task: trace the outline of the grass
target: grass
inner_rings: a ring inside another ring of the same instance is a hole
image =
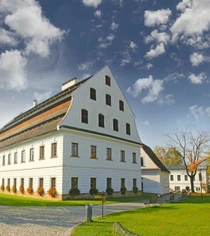
[[[204,196],[202,200],[200,196],[190,196],[187,200],[173,203],[169,203],[160,205],[155,207],[149,207],[135,210],[112,214],[107,216],[103,219],[99,218],[94,219],[94,221],[90,223],[86,222],[75,229],[72,235],[75,236],[95,236],[93,235],[102,236],[115,235],[114,233],[113,226],[114,222],[120,222],[123,227],[139,235],[144,236],[152,236],[150,235],[160,236],[171,235],[169,236],[186,235],[195,235],[197,236],[210,235],[210,226],[209,222],[210,214],[210,196]]]
[[[99,199],[78,200],[70,200],[60,201],[48,200],[32,198],[12,195],[8,194],[0,193],[0,205],[15,206],[85,206],[86,204],[90,204],[97,205],[101,204],[101,200]],[[133,197],[113,198],[107,198],[106,204],[116,203],[121,202],[128,202],[137,201],[137,200],[149,198],[148,194],[140,197]]]

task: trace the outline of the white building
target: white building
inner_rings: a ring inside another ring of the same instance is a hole
[[[191,188],[190,179],[188,176],[184,165],[178,165],[176,166],[167,166],[167,167],[170,171],[170,188],[175,191],[182,191],[182,189],[190,190]],[[208,183],[207,167],[199,167],[199,170],[198,170],[194,180],[194,188],[195,192],[201,192],[201,183],[205,185],[209,184]],[[199,180],[199,173],[201,173],[202,179],[202,181]],[[203,188],[202,190],[204,192],[205,192]]]
[[[142,191],[147,193],[164,194],[168,193],[170,192],[169,181],[169,176],[170,172],[158,158],[152,150],[151,148],[144,144],[142,144],[141,153],[141,159],[142,181],[143,185],[142,187]]]
[[[88,194],[91,188],[97,188],[99,192],[104,191],[109,187],[113,188],[115,193],[120,193],[120,188],[124,186],[127,188],[127,192],[133,193],[133,187],[137,186],[140,191],[141,189],[140,155],[140,146],[141,142],[136,127],[134,115],[122,92],[108,67],[106,66],[96,74],[85,80],[78,82],[74,79],[63,84],[61,92],[39,104],[34,103],[34,107],[16,117],[0,130],[0,184],[11,187],[15,185],[19,194],[19,188],[22,183],[25,190],[31,185],[35,193],[31,196],[37,196],[36,191],[39,186],[43,186],[45,194],[50,187],[56,187],[58,198],[64,199],[68,197],[69,190],[76,187],[80,190],[81,194]]]

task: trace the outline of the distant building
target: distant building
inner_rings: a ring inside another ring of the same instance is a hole
[[[141,161],[142,179],[143,187],[142,185],[143,192],[160,194],[164,194],[169,193],[170,189],[169,184],[169,176],[170,172],[158,158],[152,150],[151,148],[144,144],[142,144],[141,153]]]
[[[189,190],[191,189],[190,180],[189,176],[187,175],[186,170],[184,165],[178,165],[176,166],[167,166],[167,167],[170,171],[170,188],[175,191],[180,191],[183,189]],[[202,184],[207,186],[208,182],[207,168],[205,167],[199,167],[199,169],[195,177],[194,184],[194,188],[195,192],[201,192],[201,182]],[[202,177],[202,181],[199,180],[199,173],[201,173]],[[205,190],[203,189],[202,189],[203,192]]]
[[[109,68],[106,66],[96,74],[85,80],[78,82],[74,79],[63,84],[61,92],[38,104],[35,100],[33,108],[17,116],[0,130],[0,184],[11,188],[16,185],[18,195],[20,186],[24,187],[26,194],[26,190],[30,185],[33,189],[35,193],[31,196],[38,196],[35,191],[42,185],[46,193],[51,187],[55,187],[58,193],[58,198],[63,199],[68,198],[70,189],[78,188],[83,196],[89,194],[90,189],[97,189],[101,192],[109,188],[113,188],[115,194],[120,194],[121,187],[126,187],[129,194],[133,194],[133,187],[137,187],[141,192],[141,179],[140,162],[139,158],[141,141],[137,132],[134,115],[131,109],[118,85]],[[12,109],[12,105],[7,109]]]

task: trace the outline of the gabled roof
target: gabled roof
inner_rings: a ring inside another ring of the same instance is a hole
[[[170,174],[170,172],[159,159],[155,154],[150,147],[144,144],[142,144],[142,147],[143,149],[151,159],[156,165],[156,166],[160,168],[161,171],[169,172]]]
[[[71,96],[72,92],[76,90],[76,89],[90,78],[90,77],[80,82],[79,82],[72,86],[53,96],[32,108],[25,112],[20,114],[0,129],[0,149],[4,148],[18,142],[20,142],[34,137],[40,135],[57,130],[57,126],[62,119],[65,115],[71,103]]]

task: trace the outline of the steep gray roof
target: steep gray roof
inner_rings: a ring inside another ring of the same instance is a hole
[[[142,147],[143,149],[151,159],[157,166],[158,167],[159,167],[161,171],[169,172],[170,174],[170,172],[165,166],[158,158],[155,154],[150,147],[144,144],[142,144]]]

